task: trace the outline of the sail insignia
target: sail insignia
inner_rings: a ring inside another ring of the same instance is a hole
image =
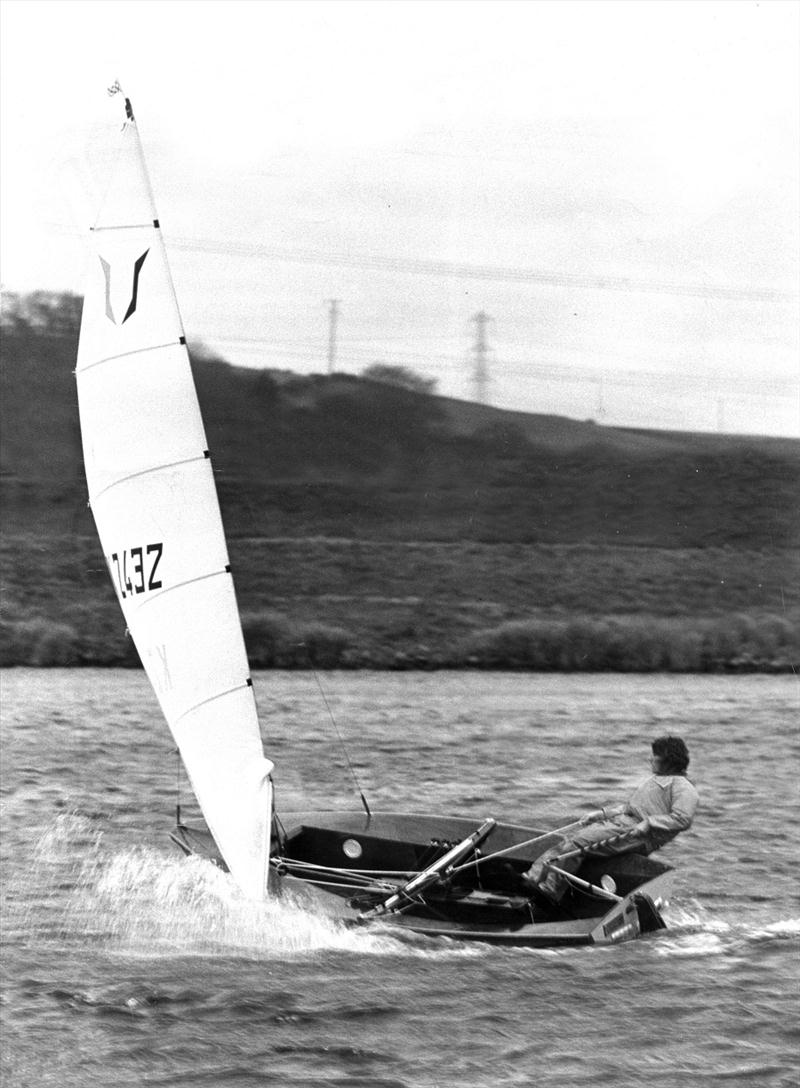
[[[149,247],[134,262],[132,273],[132,281],[128,305],[120,324],[124,324],[136,310],[139,287],[139,279],[142,268],[149,252]],[[113,323],[117,324],[112,303],[112,286],[111,265],[101,255],[99,259],[104,272],[106,288],[106,315]]]

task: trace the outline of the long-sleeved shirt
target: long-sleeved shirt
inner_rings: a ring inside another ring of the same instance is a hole
[[[648,819],[653,839],[661,846],[679,833],[690,827],[699,803],[699,795],[693,784],[683,775],[652,775],[637,786],[626,804],[620,807],[621,811],[640,820]]]

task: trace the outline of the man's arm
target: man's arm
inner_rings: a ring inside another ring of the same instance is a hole
[[[691,826],[699,801],[697,792],[689,781],[682,777],[677,776],[673,778],[672,787],[671,809],[669,813],[648,816],[639,826],[644,832],[650,830],[663,831],[676,834],[687,829]],[[647,824],[647,828],[642,828],[642,824]]]
[[[621,803],[612,806],[608,806],[588,813],[580,818],[580,824],[583,826],[596,822],[612,818],[625,812],[627,807],[626,803]]]

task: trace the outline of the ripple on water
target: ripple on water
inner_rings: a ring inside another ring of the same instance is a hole
[[[350,929],[325,916],[303,896],[258,906],[243,900],[225,874],[196,859],[183,860],[165,846],[174,794],[175,764],[165,757],[172,747],[142,675],[112,672],[15,674],[4,687],[3,928],[3,1071],[13,1088],[109,1088],[149,1085],[361,1085],[412,1088],[526,1088],[540,1080],[551,1088],[781,1087],[790,1084],[797,1052],[798,918],[793,839],[796,773],[777,737],[795,730],[797,687],[778,679],[589,677],[330,675],[323,682],[347,710],[348,740],[370,801],[387,808],[476,812],[514,819],[571,816],[576,807],[598,807],[628,790],[644,765],[643,732],[678,730],[687,735],[703,804],[695,827],[663,853],[677,868],[676,896],[667,913],[669,931],[630,945],[592,950],[509,950]],[[330,741],[315,686],[304,676],[272,674],[254,678],[268,708],[271,753],[297,796],[340,796],[348,783],[331,780]],[[415,753],[425,747],[423,774]]]

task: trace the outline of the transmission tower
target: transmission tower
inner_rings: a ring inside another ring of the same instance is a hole
[[[338,316],[338,308],[339,300],[335,299],[329,299],[329,330],[328,353],[328,374],[334,373],[336,360],[336,332]]]
[[[475,400],[481,404],[488,404],[488,391],[489,379],[487,363],[488,346],[486,340],[486,326],[491,319],[485,312],[479,311],[472,319],[476,326],[475,342],[472,349],[475,356],[475,368],[473,374],[473,383],[475,390]]]

